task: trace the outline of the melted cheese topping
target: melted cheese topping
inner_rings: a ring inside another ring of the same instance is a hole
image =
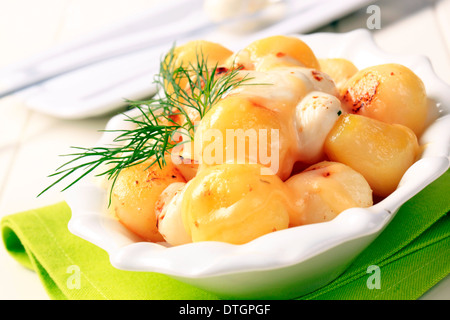
[[[334,96],[327,93],[316,91],[312,91],[297,105],[295,118],[299,140],[299,147],[300,151],[298,160],[310,164],[317,162],[324,159],[323,145],[328,134],[343,111],[340,100]]]
[[[237,95],[246,96],[261,105],[267,108],[281,113],[288,112],[307,94],[310,89],[310,85],[301,79],[283,71],[273,70],[269,72],[265,72],[250,70],[251,71],[244,70],[239,72],[238,77],[247,79],[243,84],[230,92],[229,95]]]
[[[299,161],[309,164],[319,161],[323,159],[323,144],[326,137],[339,116],[343,111],[338,95],[338,91],[332,79],[326,74],[317,70],[303,67],[280,66],[267,71],[245,70],[240,71],[239,77],[249,79],[243,85],[229,92],[229,96],[238,95],[248,98],[253,102],[268,109],[276,111],[281,123],[287,127],[288,137],[281,137],[291,140],[287,145],[293,146],[289,160],[286,165]]]

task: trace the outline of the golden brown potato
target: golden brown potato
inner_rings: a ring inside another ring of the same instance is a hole
[[[335,83],[337,88],[340,90],[351,77],[358,72],[358,68],[350,61],[346,59],[340,58],[328,58],[326,59],[319,59],[320,66],[321,70],[327,74],[332,78]]]
[[[226,163],[259,163],[270,169],[282,179],[286,179],[290,173],[295,160],[293,154],[296,150],[296,141],[292,142],[295,132],[288,126],[289,122],[284,122],[278,112],[268,109],[249,98],[236,95],[225,98],[215,105],[204,117],[197,128],[194,138],[196,157],[199,161],[199,170],[209,166]]]
[[[417,136],[423,132],[428,118],[428,110],[427,97],[424,85],[420,78],[407,67],[397,64],[384,64],[366,68],[357,72],[345,85],[342,89],[341,94],[347,112],[370,117],[391,124],[400,124],[412,129]]]
[[[366,179],[376,195],[383,197],[387,196],[395,190],[403,175],[410,166],[415,162],[419,149],[417,138],[412,130],[402,125],[393,124],[389,124],[370,118],[363,116],[351,114],[347,114],[340,117],[326,139],[325,144],[325,151],[329,159],[346,164],[363,175]]]
[[[184,192],[182,203],[183,222],[187,231],[191,236],[193,242],[204,241],[220,241],[235,244],[242,244],[268,233],[287,228],[289,223],[289,214],[288,210],[289,204],[284,183],[275,175],[261,175],[262,166],[254,164],[224,164],[206,168],[200,171],[195,178],[190,181]]]
[[[161,168],[156,164],[147,169],[152,160],[132,166],[121,171],[112,190],[110,210],[125,227],[145,240],[154,242],[165,241],[157,229],[156,220],[155,205],[160,195],[166,187],[175,182],[184,182],[186,181],[170,160],[170,157],[166,157],[166,165]]]
[[[182,66],[188,70],[192,69],[194,65],[198,69],[197,64],[206,61],[206,67],[209,69],[222,66],[227,63],[228,59],[233,53],[232,51],[220,44],[214,42],[203,40],[193,40],[179,46],[174,49],[174,68]],[[191,90],[188,86],[188,78],[178,73],[178,79],[176,79],[177,83],[182,90]],[[184,107],[185,111],[190,119],[194,122],[200,119],[198,112],[195,108]],[[185,116],[178,115],[176,120],[183,124],[186,120],[184,117]],[[173,92],[173,88],[171,84],[167,84],[166,89],[169,94]],[[190,75],[191,79],[194,75]]]
[[[355,207],[368,207],[373,204],[372,195],[372,191],[369,185],[362,175],[344,164],[333,162],[323,161],[308,168],[304,171],[293,176],[285,182],[292,195],[291,198],[295,208],[290,217],[290,227],[329,221],[333,219],[344,210]]]

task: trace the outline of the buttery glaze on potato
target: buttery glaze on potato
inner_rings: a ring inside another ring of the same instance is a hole
[[[409,68],[396,64],[379,65],[360,70],[349,60],[335,58],[317,59],[312,50],[302,41],[295,37],[283,36],[273,36],[255,41],[236,53],[218,44],[206,41],[192,41],[175,49],[176,64],[195,63],[199,51],[208,57],[209,66],[219,66],[226,72],[231,68],[238,68],[237,78],[249,77],[246,83],[228,92],[200,119],[197,113],[187,109],[191,121],[199,121],[193,142],[185,143],[181,149],[173,149],[165,167],[161,170],[157,165],[143,171],[144,164],[124,170],[120,175],[113,190],[113,210],[118,218],[127,228],[149,241],[164,241],[173,246],[200,241],[221,241],[236,244],[246,243],[265,234],[292,227],[329,221],[348,208],[373,206],[373,196],[386,197],[396,189],[402,176],[418,157],[419,146],[417,137],[423,132],[428,113],[426,92],[422,82]],[[268,157],[273,150],[274,138],[279,165],[272,171],[273,158],[261,158],[260,147]],[[251,134],[266,130],[266,139]],[[239,138],[243,138],[245,149],[238,145]],[[188,120],[179,118],[180,124]],[[226,136],[230,129],[233,135]]]
[[[223,164],[203,169],[192,179],[184,192],[182,203],[182,214],[185,227],[194,242],[201,241],[221,241],[236,244],[242,244],[268,233],[288,228],[289,222],[289,204],[286,187],[277,175],[261,175],[262,166],[255,164]]]

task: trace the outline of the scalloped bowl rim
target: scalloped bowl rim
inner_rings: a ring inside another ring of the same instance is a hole
[[[66,200],[73,213],[68,225],[70,232],[98,246],[107,252],[114,267],[124,270],[156,272],[178,277],[191,279],[282,268],[302,263],[311,258],[349,241],[369,235],[376,235],[386,227],[395,215],[400,206],[445,172],[449,167],[450,114],[450,97],[446,97],[446,92],[450,92],[450,87],[435,74],[430,62],[426,57],[414,55],[395,55],[384,52],[375,43],[370,32],[363,28],[346,33],[318,33],[306,35],[297,35],[311,47],[318,57],[339,57],[348,58],[359,68],[381,63],[398,62],[414,70],[425,83],[428,95],[437,101],[442,111],[437,119],[421,137],[421,144],[427,144],[423,157],[408,169],[396,191],[370,208],[354,208],[346,210],[329,222],[307,225],[279,231],[262,236],[246,244],[236,245],[219,242],[197,242],[174,247],[167,247],[163,244],[140,241],[130,233],[116,220],[101,212],[104,205],[105,191],[86,179],[66,191]],[[108,121],[107,130],[123,125],[124,115],[119,114]],[[101,145],[112,139],[106,132],[97,145]],[[295,246],[285,245],[296,242]]]

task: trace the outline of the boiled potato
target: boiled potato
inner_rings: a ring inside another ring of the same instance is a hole
[[[152,160],[123,169],[120,173],[112,189],[110,210],[125,227],[145,240],[155,242],[164,240],[157,228],[156,221],[155,205],[160,195],[166,187],[175,182],[185,182],[184,178],[172,163],[170,157],[166,157],[166,165],[161,168],[156,164],[148,168]]]
[[[320,65],[314,53],[308,45],[303,41],[296,37],[280,35],[275,36],[270,36],[253,42],[245,48],[234,55],[230,59],[236,64],[250,70],[266,71],[279,66],[301,66],[320,70]]]
[[[415,162],[419,149],[417,138],[412,130],[402,125],[385,123],[374,119],[359,115],[349,114],[340,117],[330,132],[325,142],[325,151],[329,159],[346,164],[363,175],[366,179],[376,195],[384,197],[393,192],[397,187],[403,175],[410,166]]]
[[[426,91],[423,83],[421,79],[407,67],[397,64],[384,64],[366,68],[357,72],[344,86],[341,92],[343,100],[348,112],[373,118],[391,124],[401,124],[413,130],[415,134],[419,136],[425,128],[428,117],[428,107]]]
[[[304,171],[293,176],[285,182],[292,194],[292,200],[295,208],[290,217],[290,227],[329,221],[333,219],[344,210],[355,207],[368,207],[373,204],[372,195],[372,191],[369,185],[362,175],[349,167],[343,164],[335,162],[324,161],[311,166]]]
[[[203,57],[207,62],[209,67],[213,67],[217,65],[223,65],[227,60],[233,53],[232,51],[220,44],[214,42],[203,40],[193,40],[179,46],[174,49],[175,66],[182,66],[188,68],[190,64],[196,65],[199,58]]]
[[[296,150],[296,141],[292,141],[295,133],[289,125],[290,122],[284,122],[278,112],[268,109],[249,98],[237,95],[225,98],[215,105],[202,119],[195,133],[194,141],[196,156],[199,161],[199,170],[205,167],[226,163],[260,163],[284,180],[289,176],[294,162],[294,154]]]
[[[255,164],[223,164],[206,168],[200,171],[195,178],[190,181],[184,193],[182,204],[183,221],[188,233],[192,238],[193,242],[204,241],[220,241],[235,244],[241,244],[246,243],[263,235],[269,233],[287,228],[289,223],[289,204],[284,183],[275,175],[269,175],[261,174],[262,166]]]
[[[226,64],[228,59],[233,53],[232,51],[220,44],[214,42],[203,40],[193,40],[187,42],[184,44],[179,46],[174,49],[174,69],[175,69],[181,66],[188,70],[192,69],[192,66],[197,67],[199,60],[201,62],[206,61],[206,67],[210,70],[216,67],[220,67]],[[196,108],[184,107],[184,110],[191,121],[195,122],[200,120],[200,116]],[[178,77],[175,81],[181,89],[189,92],[188,78],[178,73]],[[182,115],[178,115],[176,120],[180,123],[185,123],[187,119]],[[170,94],[174,92],[172,84],[166,84],[166,91]],[[194,73],[189,77],[195,82]],[[180,101],[182,101],[183,97],[179,97]]]
[[[350,61],[346,59],[340,58],[327,58],[325,59],[319,59],[319,63],[320,65],[321,71],[327,74],[332,78],[335,83],[337,88],[341,89],[345,84],[352,76],[358,72],[358,68]]]

